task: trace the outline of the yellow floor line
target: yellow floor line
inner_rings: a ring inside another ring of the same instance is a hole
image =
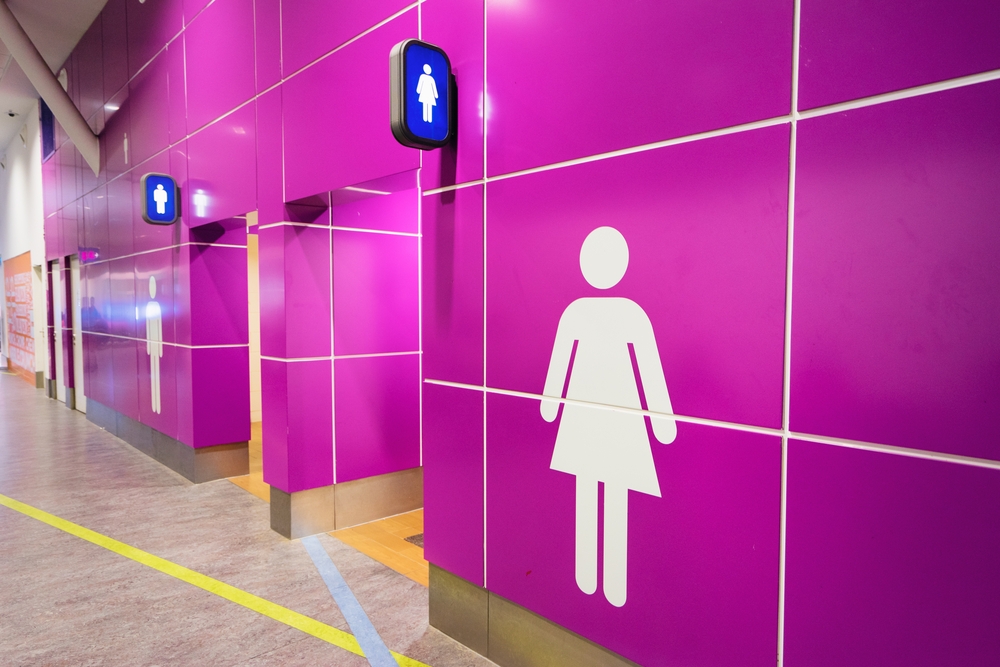
[[[365,655],[353,635],[207,576],[103,535],[31,506],[0,494],[0,504],[58,529],[207,591],[360,656]],[[424,663],[400,654],[391,652],[401,667],[430,667]]]

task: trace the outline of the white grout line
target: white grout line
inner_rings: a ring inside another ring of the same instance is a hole
[[[791,343],[795,208],[796,196],[797,141],[800,35],[800,0],[794,1],[790,111],[791,118],[789,144],[787,211],[785,316],[784,321],[782,397],[782,427],[779,494],[779,551],[777,600],[778,604],[777,625],[777,650],[776,661],[777,667],[783,667],[784,653],[784,638],[786,570],[788,449],[790,418]]]
[[[420,2],[413,2],[394,14],[367,29],[335,47],[329,51],[284,77],[277,83],[261,93],[267,92],[281,85],[285,82],[307,70],[327,58],[374,31],[380,28],[413,9],[419,7]]]
[[[249,347],[249,344],[227,344],[205,345],[191,345],[165,341],[159,341],[165,345],[178,348],[191,349],[223,349]],[[124,340],[129,340],[142,343],[146,343],[148,339],[120,335],[83,330],[81,333],[87,335]]]
[[[336,390],[335,365],[331,359],[330,369],[331,383],[331,425],[332,473],[333,484],[337,484],[338,479],[337,452],[336,407]],[[335,329],[334,306],[334,264],[333,231],[331,227],[328,234],[328,255],[330,259],[329,277],[330,313],[330,330],[331,358],[335,353]]]
[[[276,357],[265,355],[261,355],[261,359],[271,361],[289,363],[325,361],[330,361],[332,358],[328,356],[308,357],[298,357],[288,358]]]
[[[475,179],[477,180],[467,181],[462,183],[424,190],[422,194],[428,196],[445,192],[458,190],[479,185],[483,185],[486,181],[483,179]]]
[[[808,119],[881,104],[973,85],[1000,79],[1000,68],[989,71],[913,87],[817,108],[798,112],[799,118]]]
[[[331,229],[338,231],[342,231],[377,234],[411,237],[419,237],[421,233],[391,231],[385,230],[358,228],[336,226],[332,226]]]
[[[678,414],[674,413],[667,415],[679,421],[688,423],[711,426],[740,431],[780,437],[784,433],[780,429],[729,422],[714,419]],[[540,400],[544,398],[541,394],[459,383],[428,378],[423,381],[429,384],[480,391],[488,394],[501,395],[534,400]],[[602,404],[567,398],[554,399],[563,404],[569,404],[598,409],[630,413],[654,417],[663,417],[667,413],[659,413],[631,407]]]
[[[483,249],[483,384],[486,385],[487,353],[487,209],[487,189],[486,184],[488,161],[487,140],[489,108],[487,91],[488,59],[487,41],[488,37],[488,2],[483,2],[483,77],[482,110],[483,154],[482,176],[483,190],[482,219]],[[484,390],[483,395],[483,587],[488,588],[487,572],[488,536],[487,508],[487,394]]]
[[[474,186],[497,180],[503,180],[519,176],[547,171],[676,145],[788,123],[800,119],[814,118],[948,90],[1000,79],[1000,69],[982,73],[929,84],[800,112],[795,110],[790,114],[738,125],[630,147],[570,160],[563,161],[494,176],[487,176],[485,170],[483,178],[427,190],[423,194],[427,196]],[[797,68],[797,54],[793,66]]]
[[[247,249],[247,245],[226,244],[222,244],[202,242],[183,242],[185,243],[176,244],[159,248],[103,259],[96,260],[91,262],[81,263],[81,267],[86,266],[91,266],[134,257],[151,254],[167,250],[175,250],[182,247],[193,246],[234,248]]]
[[[889,454],[931,461],[957,464],[973,467],[1000,470],[1000,461],[905,447],[866,442],[820,435],[791,432],[788,438],[811,443],[822,444],[877,453]]]
[[[764,427],[678,414],[668,415],[679,422],[710,426],[729,430],[767,435],[801,441],[927,460],[1000,470],[1000,460],[994,460],[855,440],[791,431],[786,432],[782,429]],[[546,397],[536,394],[425,378],[424,383],[469,390],[488,394],[501,395],[532,400],[540,400]],[[558,398],[559,403],[573,404],[592,408],[640,414],[644,416],[663,417],[665,413],[656,413],[640,409],[592,403],[575,399]]]
[[[371,358],[384,357],[405,356],[422,355],[421,351],[418,350],[414,351],[391,352],[381,353],[371,353],[347,355],[334,355],[333,359],[337,360],[346,359]]]

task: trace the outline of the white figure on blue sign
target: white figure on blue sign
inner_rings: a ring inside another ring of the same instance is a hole
[[[155,277],[151,276],[149,282],[149,292],[151,301],[147,304],[145,312],[146,322],[147,353],[150,358],[151,408],[154,413],[160,414],[161,410],[160,381],[160,360],[163,355],[163,344],[162,315],[160,305],[155,301],[156,293],[156,284]]]
[[[432,69],[429,64],[423,64],[423,74],[419,77],[416,92],[418,95],[418,100],[423,106],[423,121],[431,123],[433,118],[433,109],[439,96],[434,78],[431,75]]]
[[[603,588],[607,601],[620,608],[627,600],[628,522],[628,495],[630,490],[661,498],[661,494],[642,408],[630,350],[631,346],[649,411],[657,415],[650,418],[654,437],[665,445],[675,440],[677,429],[651,321],[640,305],[625,297],[589,297],[576,299],[565,310],[560,319],[546,377],[540,408],[542,417],[550,423],[559,417],[560,404],[564,404],[550,468],[576,476],[575,577],[581,591],[590,595],[597,590],[598,501],[599,483],[604,482],[604,541]],[[626,240],[618,230],[607,226],[594,229],[585,239],[580,254],[580,267],[585,278],[592,287],[604,290],[615,286],[624,276],[630,259]],[[569,381],[564,403],[562,396],[568,373]],[[622,406],[623,410],[603,406]]]
[[[166,215],[166,204],[168,200],[168,194],[162,184],[158,184],[153,193],[153,198],[156,205],[156,213],[159,215]]]

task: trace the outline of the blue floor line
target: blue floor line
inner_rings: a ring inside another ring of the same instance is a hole
[[[398,667],[398,663],[392,655],[360,604],[316,536],[309,536],[301,540],[346,620],[351,630],[364,652],[371,667]]]

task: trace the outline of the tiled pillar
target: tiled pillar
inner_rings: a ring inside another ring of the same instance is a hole
[[[331,341],[330,228],[322,224],[277,223],[261,226],[258,233],[261,306],[261,350],[263,441],[263,462],[265,481],[272,486],[272,527],[288,537],[334,529],[332,487],[333,483]]]
[[[177,411],[176,439],[183,447],[177,450],[190,461],[177,461],[182,466],[195,466],[191,474],[205,478],[245,473],[248,465],[247,444],[250,437],[248,304],[246,233],[245,219],[235,218],[191,230],[190,242],[174,251],[174,306],[177,345],[174,349]],[[135,274],[144,287],[143,275],[137,262]]]
[[[291,538],[364,522],[422,506],[422,481],[419,421],[419,340],[417,198],[412,187],[401,192],[345,201],[332,207],[307,210],[296,204],[285,209],[288,216],[310,221],[263,224],[259,228],[264,479],[272,487],[271,528]]]

